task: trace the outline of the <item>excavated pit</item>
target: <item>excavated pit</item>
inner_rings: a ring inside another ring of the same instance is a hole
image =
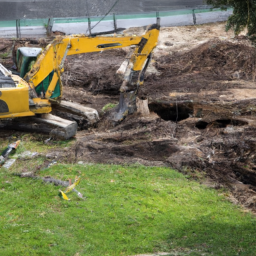
[[[216,120],[212,122],[198,121],[195,125],[197,128],[201,130],[212,127],[219,128],[226,128],[228,126],[232,127],[233,126],[241,126],[248,125],[248,122],[239,120],[231,119],[226,119],[222,120]]]
[[[193,115],[193,108],[191,104],[190,105],[180,104],[166,104],[156,103],[153,103],[149,104],[149,109],[150,111],[155,113],[162,119],[166,121],[171,121],[176,122],[187,119],[188,118]]]

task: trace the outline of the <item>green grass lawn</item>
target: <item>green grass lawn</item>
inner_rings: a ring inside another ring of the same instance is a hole
[[[59,164],[40,172],[40,176],[50,176],[64,180],[70,178],[74,179],[76,175],[81,176],[81,182],[77,188],[87,199],[80,200],[74,192],[68,194],[70,201],[65,201],[58,196],[58,190],[64,188],[44,183],[39,180],[17,177],[12,174],[15,170],[0,170],[0,255],[131,255],[161,251],[168,252],[172,255],[246,255],[251,256],[256,255],[256,218],[228,202],[220,192],[205,187],[187,179],[181,174],[167,168],[136,166],[96,165],[65,165]]]

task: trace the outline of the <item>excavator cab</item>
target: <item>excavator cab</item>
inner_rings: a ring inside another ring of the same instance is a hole
[[[23,79],[25,76],[32,68],[43,49],[34,47],[33,48],[27,47],[21,47],[19,48],[18,48],[16,57],[17,69],[20,74],[20,75]],[[42,98],[45,98],[45,92],[47,91],[50,84],[52,80],[54,72],[53,71],[48,75],[47,75],[43,81],[35,88],[35,90],[38,96]],[[56,85],[52,94],[50,98],[58,98],[61,94],[60,81],[57,81]]]
[[[17,51],[16,60],[18,72],[19,72],[21,77],[24,78],[25,76],[31,69],[37,59],[37,56],[42,52],[42,48],[20,47]]]

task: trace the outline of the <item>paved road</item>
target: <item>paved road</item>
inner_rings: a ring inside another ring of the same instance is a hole
[[[90,16],[104,15],[108,11],[115,1],[116,0],[45,0],[0,0],[0,20],[10,20],[26,18],[37,18],[60,17],[72,17],[87,16],[88,12]],[[175,9],[194,8],[203,5],[203,0],[140,0],[142,1],[134,0],[120,0],[112,11],[119,14],[148,12],[159,11],[166,11]]]

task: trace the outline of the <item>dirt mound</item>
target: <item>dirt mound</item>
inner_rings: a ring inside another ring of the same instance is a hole
[[[91,135],[83,136],[81,138],[75,147],[75,158],[91,162],[112,163],[117,163],[121,164],[126,163],[135,163],[139,162],[148,165],[159,162],[163,165],[163,161],[171,154],[177,151],[176,143],[177,139],[174,139],[169,132],[170,131],[175,129],[175,124],[171,122],[166,122],[162,120],[155,114],[152,114],[147,117],[141,117],[138,115],[129,116],[123,123],[107,132],[95,132]]]
[[[242,43],[234,43],[227,41],[223,41],[215,39],[205,43],[187,52],[170,54],[156,58],[155,68],[162,74],[158,76],[156,75],[148,76],[145,83],[148,88],[144,90],[152,99],[162,97],[174,92],[183,92],[188,93],[199,92],[203,90],[208,91],[212,90],[219,91],[226,90],[228,86],[223,86],[222,81],[238,81],[236,80],[254,81],[255,77],[255,66],[256,56],[255,48],[245,45]]]
[[[158,59],[157,64],[158,69],[165,71],[165,66],[168,65],[168,71],[174,76],[178,76],[186,73],[197,72],[202,72],[205,74],[217,74],[219,79],[228,79],[237,78],[249,80],[254,79],[256,54],[255,48],[248,46],[243,45],[245,44],[234,43],[227,41],[219,40],[215,39],[209,41],[186,53],[175,53],[169,56],[163,56]],[[234,77],[232,76],[234,72],[237,72],[241,75],[238,77]]]
[[[102,93],[107,94],[118,94],[119,90],[122,80],[116,74],[117,70],[125,59],[126,53],[123,49],[118,49],[116,50],[109,50],[98,53],[90,53],[82,54],[78,56],[68,56],[65,66],[65,71],[62,76],[62,79],[65,85],[80,87],[86,88],[87,91],[90,91],[94,94]]]

